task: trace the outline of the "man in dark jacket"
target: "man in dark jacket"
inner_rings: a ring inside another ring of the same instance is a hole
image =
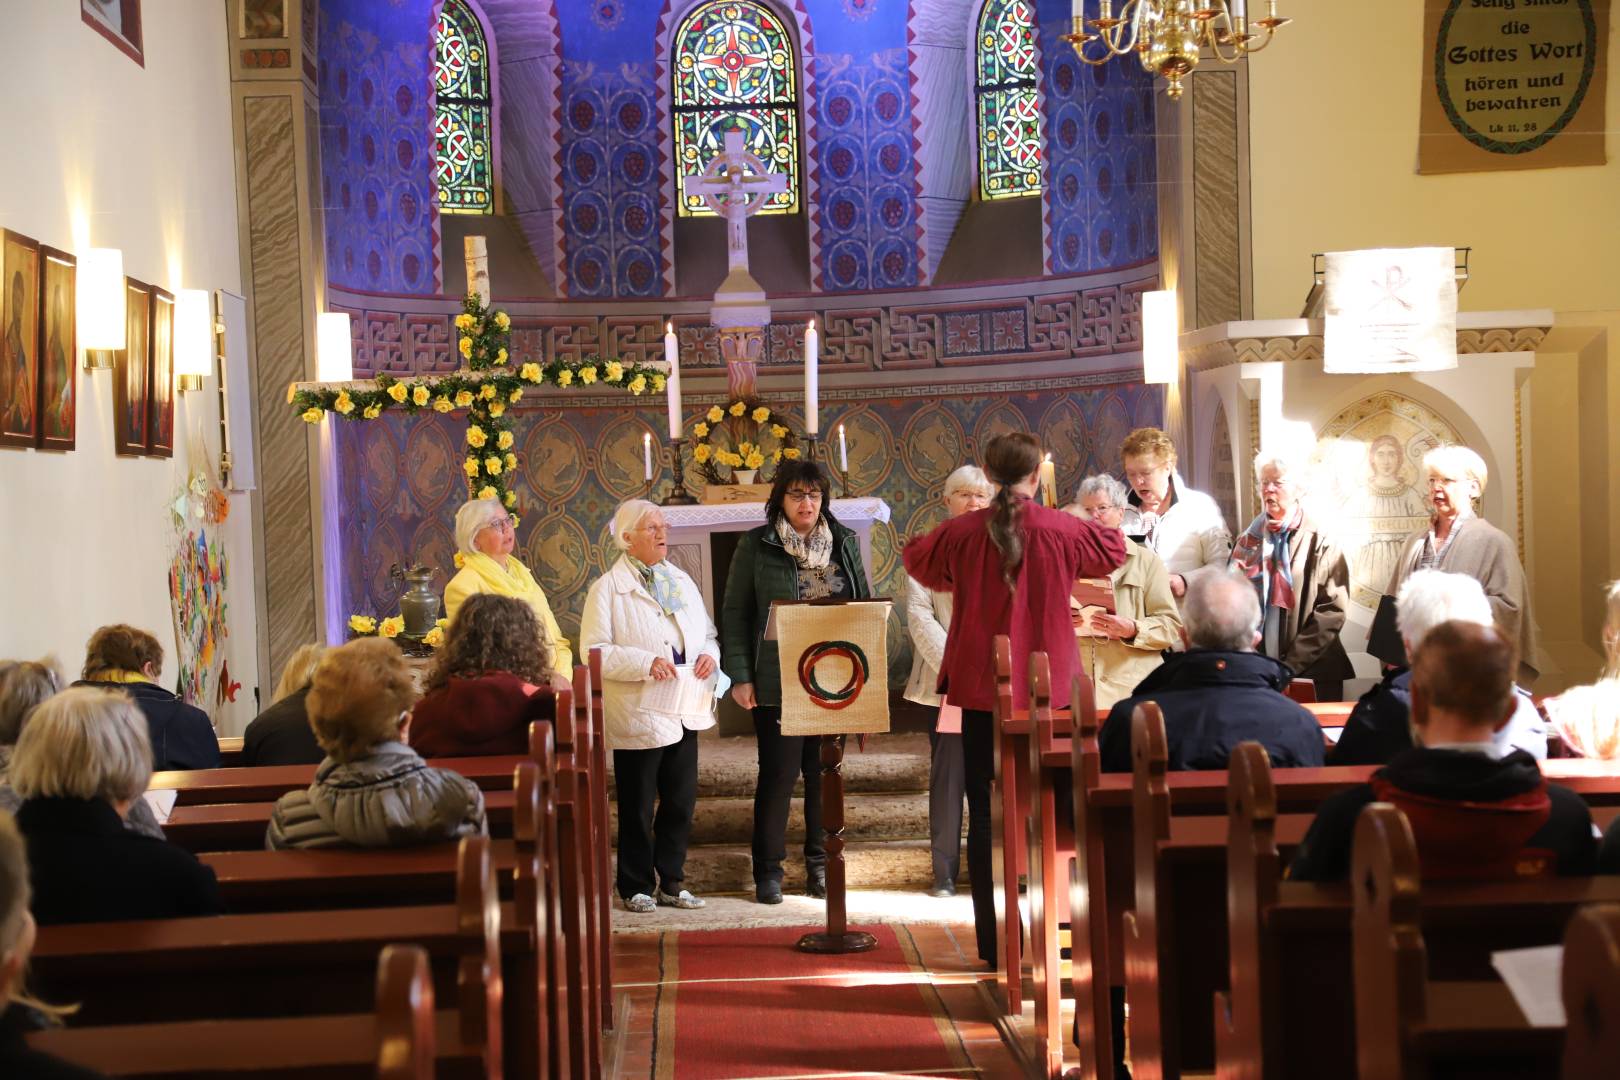
[[[1313,714],[1282,694],[1294,674],[1282,662],[1254,652],[1260,615],[1256,591],[1245,576],[1232,570],[1208,568],[1190,575],[1182,610],[1188,652],[1173,654],[1137,686],[1134,695],[1115,703],[1099,735],[1102,771],[1131,771],[1131,717],[1136,704],[1153,700],[1164,713],[1170,770],[1225,769],[1232,751],[1243,741],[1257,741],[1266,749],[1274,765],[1281,767],[1322,766],[1325,748],[1320,726]]]
[[[1405,813],[1415,837],[1424,879],[1487,879],[1588,874],[1593,871],[1598,847],[1589,810],[1576,793],[1545,782],[1533,757],[1519,749],[1500,756],[1491,737],[1512,719],[1515,708],[1513,678],[1518,666],[1514,647],[1491,626],[1452,620],[1429,630],[1412,657],[1411,716],[1419,746],[1398,755],[1365,784],[1341,793],[1323,804],[1289,870],[1294,880],[1334,881],[1348,876],[1356,818],[1373,800],[1391,802]]]

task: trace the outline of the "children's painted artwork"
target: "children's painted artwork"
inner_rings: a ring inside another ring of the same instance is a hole
[[[183,532],[169,571],[170,595],[180,662],[179,694],[186,701],[211,712],[216,705],[216,692],[225,658],[227,562],[221,529],[199,521]]]

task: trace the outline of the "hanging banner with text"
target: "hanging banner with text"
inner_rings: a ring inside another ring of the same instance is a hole
[[[1446,370],[1456,367],[1456,314],[1455,249],[1447,247],[1330,252],[1325,255],[1324,306],[1324,371],[1328,373],[1380,373]]]
[[[1609,0],[1424,0],[1425,41],[1418,171],[1426,174],[1605,164],[1604,131]]]

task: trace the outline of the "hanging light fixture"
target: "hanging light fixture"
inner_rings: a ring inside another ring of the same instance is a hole
[[[181,289],[176,292],[174,322],[174,369],[180,391],[189,392],[202,389],[205,378],[213,372],[215,330],[211,296],[205,289]]]
[[[321,382],[345,382],[353,379],[351,324],[349,312],[323,312],[318,315],[317,326],[317,373]]]
[[[78,258],[76,300],[78,345],[85,353],[86,370],[109,369],[113,367],[113,352],[126,348],[126,289],[122,253],[119,249],[93,248],[80,253]]]
[[[1143,382],[1149,384],[1174,384],[1179,379],[1178,316],[1175,290],[1160,290],[1143,292],[1141,308],[1143,354]]]
[[[1199,64],[1201,48],[1206,48],[1222,63],[1231,64],[1266,47],[1278,28],[1293,20],[1277,15],[1277,0],[1267,0],[1267,16],[1248,21],[1245,0],[1124,0],[1115,16],[1113,0],[1098,0],[1098,18],[1088,20],[1083,13],[1087,0],[1073,0],[1073,31],[1061,37],[1072,45],[1081,61],[1094,67],[1134,51],[1145,70],[1164,78],[1169,99],[1180,99],[1183,79]]]

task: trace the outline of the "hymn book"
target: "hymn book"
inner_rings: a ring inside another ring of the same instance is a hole
[[[1115,614],[1116,602],[1112,580],[1106,577],[1096,578],[1081,578],[1076,581],[1071,592],[1071,612],[1076,616],[1075,629],[1077,636],[1100,637],[1108,636],[1095,626],[1095,617],[1100,614]]]

